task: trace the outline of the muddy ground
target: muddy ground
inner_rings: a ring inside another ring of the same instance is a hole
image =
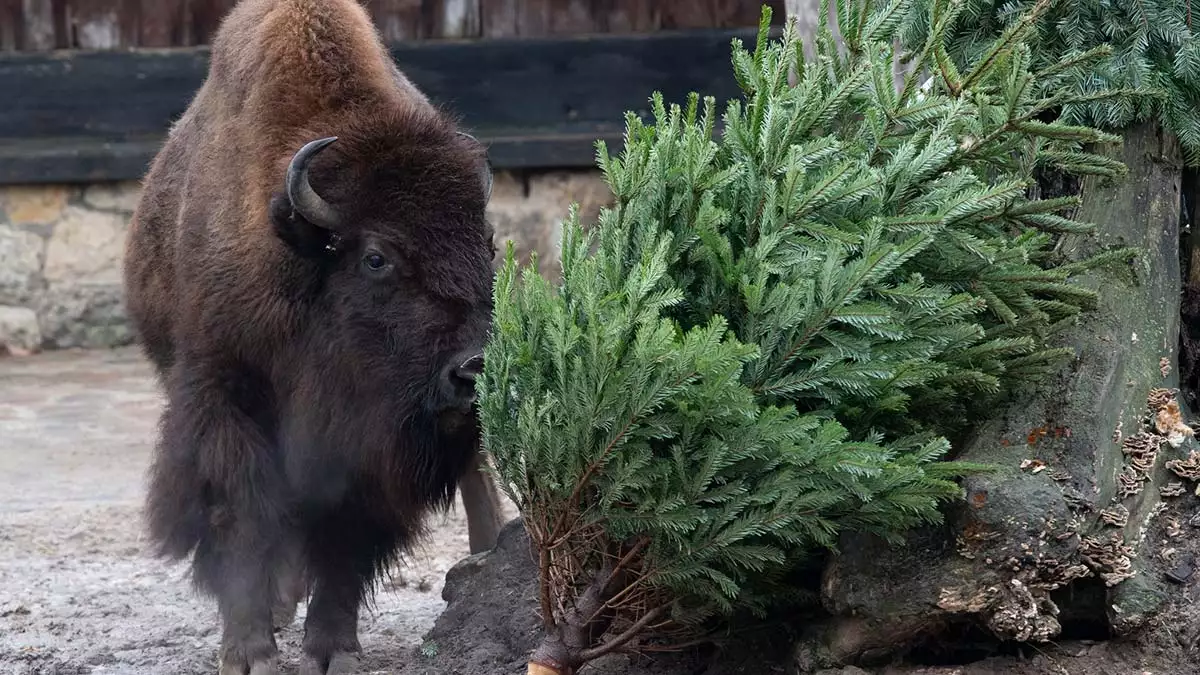
[[[134,349],[112,351],[62,352],[23,358],[0,358],[0,674],[214,674],[219,628],[214,604],[191,591],[184,564],[170,564],[149,556],[140,521],[142,487],[161,399],[145,362]],[[444,617],[443,585],[447,570],[468,555],[467,531],[458,505],[414,558],[398,569],[359,621],[366,673],[401,673],[405,675],[517,675],[538,628],[520,579],[528,575],[513,553],[483,561],[450,595],[456,599]],[[1179,648],[1194,654],[1197,637],[1169,619],[1155,631],[1157,638],[1125,645],[1074,641],[1027,650],[1027,658],[1003,657],[963,666],[900,664],[869,671],[899,675],[1174,675],[1197,671],[1179,658]],[[656,663],[621,656],[584,672],[639,674],[793,673],[787,658],[759,657],[661,659]],[[304,615],[303,604],[295,622],[281,634],[285,673],[294,673]],[[1187,588],[1184,613],[1194,615],[1196,604]],[[846,668],[845,674],[869,672]]]

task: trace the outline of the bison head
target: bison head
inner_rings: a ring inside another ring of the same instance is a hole
[[[308,312],[302,342],[317,371],[341,383],[308,383],[312,387],[370,409],[386,406],[391,416],[474,428],[474,381],[482,368],[482,352],[491,320],[494,246],[492,230],[484,215],[493,180],[485,149],[472,137],[457,131],[450,122],[434,117],[411,116],[386,123],[360,124],[331,137],[308,141],[289,161],[283,186],[272,199],[271,219],[277,234],[293,252],[303,277]],[[322,362],[338,366],[321,369]]]

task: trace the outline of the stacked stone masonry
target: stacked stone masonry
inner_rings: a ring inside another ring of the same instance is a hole
[[[137,181],[79,186],[0,186],[0,352],[25,352],[76,347],[112,347],[131,343],[135,339],[124,311],[121,275],[126,230],[141,190]],[[556,171],[527,174],[497,172],[488,216],[496,229],[498,249],[503,253],[507,241],[513,241],[522,260],[527,261],[531,252],[537,251],[542,274],[557,276],[560,229],[571,202],[579,203],[581,220],[590,224],[611,196],[598,171]]]

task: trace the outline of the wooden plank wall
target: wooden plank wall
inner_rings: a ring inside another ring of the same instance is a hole
[[[783,0],[363,0],[387,41],[448,38],[511,38],[600,33],[637,33],[667,30],[751,27],[757,24],[763,2],[773,7],[774,23],[781,24],[784,18]],[[208,44],[220,21],[237,0],[0,0],[0,51],[42,51],[58,49],[101,49],[183,47]]]

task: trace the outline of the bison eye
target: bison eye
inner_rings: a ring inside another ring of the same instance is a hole
[[[391,265],[385,256],[377,252],[373,251],[365,255],[362,262],[367,272],[375,276],[385,274],[390,270]]]

